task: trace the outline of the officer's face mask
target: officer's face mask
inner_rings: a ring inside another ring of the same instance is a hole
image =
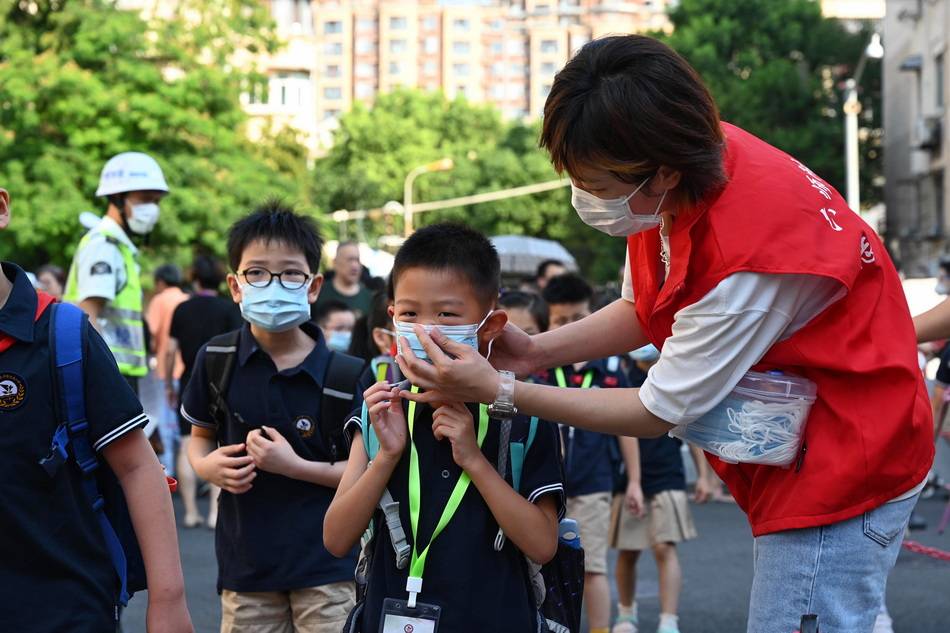
[[[160,215],[160,209],[158,203],[143,203],[130,206],[130,211],[127,220],[129,229],[136,234],[143,235],[150,233],[156,225]]]
[[[635,190],[626,196],[609,199],[602,199],[572,184],[572,205],[584,223],[611,236],[628,236],[658,227],[661,223],[659,213],[666,195],[664,191],[652,215],[633,213],[629,207],[629,202],[647,183],[652,176],[646,178]]]
[[[478,332],[494,311],[490,310],[480,323],[475,324],[451,326],[432,324],[424,324],[423,327],[426,333],[430,334],[433,329],[437,328],[447,339],[472,347],[475,351],[479,351]],[[407,340],[412,351],[416,357],[422,360],[429,361],[428,355],[414,331],[415,323],[397,321],[394,317],[393,321],[396,331],[398,352],[403,355],[402,338]],[[488,356],[490,356],[492,342],[488,343]]]
[[[308,300],[309,282],[300,288],[291,290],[283,287],[275,278],[265,287],[257,287],[246,284],[241,285],[242,296],[240,307],[243,318],[250,323],[270,332],[283,332],[297,327],[310,319],[310,305]]]

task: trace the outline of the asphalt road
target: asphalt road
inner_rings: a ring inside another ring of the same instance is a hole
[[[680,553],[684,579],[680,613],[680,626],[682,633],[741,633],[745,631],[746,612],[752,577],[752,538],[743,514],[733,504],[710,504],[693,508],[700,538],[681,546]],[[890,578],[887,602],[895,623],[895,633],[950,633],[950,562],[936,560],[904,549]],[[220,614],[219,599],[215,591],[216,565],[214,556],[212,532],[205,528],[179,529],[189,607],[198,633],[211,633],[218,630]],[[655,632],[659,609],[656,573],[651,556],[642,557],[638,587],[642,632]],[[934,530],[947,502],[942,497],[920,501],[918,509],[931,525],[926,531],[912,533],[908,538],[950,552],[950,530],[940,537]],[[146,594],[134,598],[124,618],[124,632],[129,633],[145,633],[144,614]],[[939,462],[950,465],[950,458],[944,453]],[[944,478],[950,478],[950,468],[943,468]],[[176,509],[181,517],[181,509],[176,500]]]

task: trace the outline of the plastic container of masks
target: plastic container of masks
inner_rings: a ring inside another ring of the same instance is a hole
[[[744,375],[732,392],[711,410],[694,422],[677,426],[668,435],[695,445],[729,463],[746,463],[788,467],[795,462],[800,451],[809,412],[816,399],[817,389],[815,383],[803,377],[788,375],[776,371],[766,373],[751,371]]]

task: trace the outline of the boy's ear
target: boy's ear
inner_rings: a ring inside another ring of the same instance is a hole
[[[323,274],[317,273],[311,282],[308,292],[308,302],[311,304],[315,303],[319,295],[324,279]]]
[[[4,189],[0,188],[0,230],[4,229],[8,226],[10,219],[10,200],[8,192]]]
[[[480,338],[479,342],[486,344],[499,336],[502,332],[508,322],[508,315],[504,310],[498,309],[493,312],[486,320],[479,332]]]
[[[392,336],[385,331],[384,328],[378,327],[372,328],[372,339],[380,354],[388,354],[395,340]]]
[[[394,309],[394,305],[390,304],[387,308],[387,313],[391,320],[392,318],[393,320],[395,312]]]
[[[226,279],[227,285],[233,300],[235,303],[240,304],[243,296],[237,276],[233,273],[229,273]]]

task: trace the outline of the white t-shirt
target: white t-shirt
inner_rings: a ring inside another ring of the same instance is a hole
[[[104,217],[96,227],[92,229],[83,247],[76,254],[78,302],[93,297],[112,302],[126,285],[129,274],[118,246],[107,239],[103,230],[107,230],[110,236],[114,236],[135,253],[137,249],[119,225],[108,217]]]

